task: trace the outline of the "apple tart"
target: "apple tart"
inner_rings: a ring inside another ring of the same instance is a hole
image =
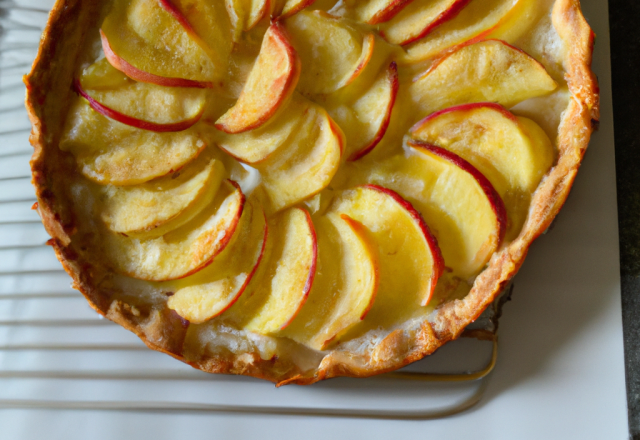
[[[204,371],[248,375],[283,384],[306,384],[337,376],[364,377],[400,368],[429,354],[460,335],[489,306],[522,265],[531,242],[548,228],[568,195],[598,116],[598,86],[590,67],[594,36],[581,13],[578,0],[255,0],[108,0],[102,1],[58,0],[52,11],[31,73],[25,77],[34,151],[31,164],[39,211],[59,260],[95,310],[138,335],[147,345]]]

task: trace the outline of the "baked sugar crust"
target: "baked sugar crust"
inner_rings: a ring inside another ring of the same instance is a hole
[[[185,347],[188,323],[167,307],[124,300],[100,285],[106,274],[102,268],[96,266],[74,247],[75,216],[71,209],[70,194],[56,176],[75,166],[58,147],[65,116],[72,96],[71,88],[74,74],[84,55],[81,50],[88,33],[95,30],[102,13],[102,2],[84,2],[80,0],[58,0],[51,12],[32,71],[24,79],[27,89],[26,105],[32,125],[30,141],[35,149],[30,163],[38,204],[38,211],[51,238],[49,242],[65,269],[73,279],[73,287],[79,290],[97,312],[136,334],[151,348],[168,354],[199,369],[209,372],[247,375],[268,380],[278,384],[308,384],[336,376],[365,377],[394,370],[429,355],[445,343],[460,337],[465,328],[482,314],[520,268],[533,241],[548,228],[567,198],[599,116],[599,91],[596,77],[591,70],[594,35],[581,12],[579,0],[556,0],[552,12],[553,26],[565,45],[564,70],[571,97],[560,124],[557,143],[558,159],[534,194],[527,220],[519,236],[492,256],[488,266],[476,279],[466,298],[444,302],[427,319],[410,330],[396,329],[363,353],[341,350],[329,351],[314,368],[301,367],[292,356],[274,356],[264,359],[258,350],[239,352],[224,350],[212,354]]]

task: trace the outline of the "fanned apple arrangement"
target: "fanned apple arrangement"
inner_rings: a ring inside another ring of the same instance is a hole
[[[483,303],[471,311],[455,310],[467,298],[485,269],[517,243],[522,254],[538,233],[528,224],[548,225],[532,212],[543,203],[535,194],[562,157],[562,119],[575,96],[567,70],[558,9],[577,12],[572,21],[584,22],[576,1],[500,0],[345,0],[340,2],[303,0],[115,0],[104,8],[87,59],[75,70],[72,99],[58,146],[74,163],[66,181],[76,219],[71,243],[100,276],[78,283],[83,290],[99,291],[114,302],[99,311],[120,322],[144,314],[147,324],[128,325],[149,344],[205,370],[248,374],[281,382],[307,383],[335,375],[367,375],[396,368],[432,352],[475,319],[520,266],[513,264],[483,292]],[[181,335],[171,349],[157,342],[144,328],[154,318]],[[443,320],[460,324],[449,331]]]

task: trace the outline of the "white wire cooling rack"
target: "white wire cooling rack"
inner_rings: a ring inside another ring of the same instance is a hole
[[[135,336],[93,312],[80,294],[70,288],[70,280],[46,243],[48,237],[36,213],[31,208],[35,200],[30,180],[29,160],[32,150],[28,143],[30,125],[24,109],[24,88],[21,77],[30,69],[52,0],[0,0],[0,407],[69,409],[215,411],[394,418],[438,418],[464,411],[480,401],[497,356],[497,342],[465,338],[444,347],[435,355],[400,372],[365,380],[337,379],[309,387],[292,386],[276,389],[270,384],[248,378],[207,374],[194,370],[167,356],[147,349]],[[499,311],[496,305],[478,325],[493,329]]]

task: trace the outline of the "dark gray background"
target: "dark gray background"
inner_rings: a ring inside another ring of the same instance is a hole
[[[640,99],[640,3],[636,0],[609,0],[611,35],[612,73],[618,198],[623,316],[630,432],[633,439],[640,439],[640,337],[640,247],[640,112],[638,108]]]

